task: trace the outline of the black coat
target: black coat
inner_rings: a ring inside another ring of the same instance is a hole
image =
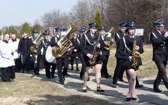
[[[51,40],[49,41],[45,40],[47,39],[42,39],[40,44],[37,50],[37,54],[39,55],[43,55],[44,56],[48,46],[51,45]],[[42,51],[44,52],[41,52]]]
[[[123,36],[125,36],[124,33],[123,33],[120,31],[119,31],[115,33],[114,37],[116,44],[116,50],[115,57],[118,58],[122,58],[122,57],[119,52],[119,47],[120,43],[122,40]]]
[[[152,44],[153,48],[153,61],[167,61],[168,57],[167,58],[168,54],[167,52],[168,50],[168,39],[164,37],[164,33],[165,35],[164,31],[163,33],[159,33],[157,30],[153,30],[155,31],[151,32],[150,36],[150,40]]]
[[[27,36],[26,40],[25,38],[21,38],[19,42],[18,49],[18,53],[23,54],[27,54],[25,55],[30,54],[30,51],[31,41]]]
[[[85,56],[89,53],[91,54],[92,53],[94,48],[94,44],[98,39],[99,35],[95,33],[93,37],[91,35],[90,31],[88,31],[85,36],[85,46],[80,48],[82,49],[81,50]],[[102,47],[104,47],[104,44],[102,43],[104,43],[102,39],[100,38],[99,42],[101,46],[100,50],[102,51]]]
[[[118,52],[125,61],[123,65],[126,66],[131,66],[131,61],[129,60],[129,56],[132,56],[133,44],[133,40],[135,39],[131,38],[129,37],[131,36],[125,36],[122,38],[122,42],[121,40],[118,50],[119,48]],[[138,52],[141,54],[144,52],[143,47],[143,46],[142,42],[141,37],[137,37],[136,41],[136,45],[140,47],[139,48]],[[138,66],[142,65],[142,61],[140,56],[138,59],[138,63],[137,66]]]

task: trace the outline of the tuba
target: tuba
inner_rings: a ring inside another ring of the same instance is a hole
[[[34,44],[30,46],[30,51],[33,52],[37,52],[37,48],[39,47],[41,40],[43,36],[41,33],[37,36],[37,37],[33,42]]]
[[[108,31],[110,32],[107,32],[105,38],[104,36],[104,41],[107,42],[104,46],[105,51],[106,50],[110,50],[112,46],[113,42],[111,35],[115,32],[115,31],[114,27],[110,27],[112,28]]]
[[[76,31],[78,29],[72,24],[71,24],[67,31],[65,36],[60,39],[57,43],[61,43],[62,45],[61,49],[59,46],[55,46],[52,51],[52,55],[57,58],[63,57],[61,56],[69,49],[72,44],[72,43],[69,39],[69,37],[72,33]]]

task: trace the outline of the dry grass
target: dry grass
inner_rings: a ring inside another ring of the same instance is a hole
[[[140,66],[138,73],[138,75],[140,78],[145,77],[149,77],[157,74],[157,68],[155,64],[152,60],[152,49],[151,45],[144,45],[144,53],[140,55],[142,59],[143,64],[144,65]],[[109,58],[108,67],[109,73],[113,75],[116,64],[116,58],[114,57],[115,53],[115,50],[111,50],[110,56]]]
[[[71,92],[56,85],[52,83],[48,82],[46,82],[36,79],[30,77],[22,74],[16,74],[17,79],[16,77],[15,81],[10,83],[0,82],[0,105],[104,105],[108,104],[108,102],[103,100],[92,97],[85,96],[74,92]]]

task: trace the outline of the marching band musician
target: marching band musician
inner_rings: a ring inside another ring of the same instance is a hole
[[[81,46],[82,48],[85,47],[85,41],[86,43],[85,38],[85,36],[84,36],[86,32],[86,28],[85,27],[81,27],[81,29],[79,31],[79,35],[77,37],[77,42],[78,44],[76,45],[80,45],[77,47]],[[84,74],[86,70],[86,66],[84,58],[84,54],[82,52],[80,48],[78,48],[78,56],[82,64],[82,68],[80,72],[80,79],[83,79]]]
[[[12,50],[11,46],[9,42],[10,36],[9,38],[9,34],[5,34],[4,36],[3,34],[3,39],[1,43],[0,41],[0,68],[2,81],[6,82],[10,82],[13,81],[14,77],[15,79],[15,74],[12,72],[15,70],[12,70],[14,65],[15,65],[14,60],[14,56],[13,58],[14,52]]]
[[[114,88],[118,87],[117,86],[117,82],[118,80],[120,81],[124,81],[123,78],[123,74],[125,70],[125,67],[123,66],[124,60],[120,54],[119,51],[119,49],[120,51],[119,46],[122,41],[122,39],[125,35],[125,32],[127,24],[128,23],[123,22],[119,24],[119,28],[118,32],[115,33],[115,39],[114,37],[117,47],[115,56],[117,61],[116,67],[114,71],[112,86]],[[137,77],[136,78],[136,87],[139,88],[143,87],[143,85],[139,84],[139,81]],[[129,78],[129,75],[126,76]]]
[[[123,75],[123,74],[125,70],[123,66],[124,59],[123,59],[118,50],[119,50],[119,46],[122,40],[123,36],[125,36],[126,24],[128,24],[124,22],[119,24],[119,28],[118,32],[116,32],[114,37],[116,44],[117,48],[116,46],[116,51],[115,55],[117,63],[116,61],[116,69],[115,67],[113,78],[112,87],[116,88],[117,87],[117,83],[119,76],[120,76],[121,81],[125,81],[121,78],[123,77],[119,75]]]
[[[42,55],[43,61],[44,61],[44,65],[47,79],[48,78],[49,79],[56,77],[54,76],[55,72],[56,66],[54,63],[48,63],[50,62],[46,61],[45,56],[46,51],[48,46],[51,45],[52,41],[51,43],[51,36],[49,32],[47,31],[45,31],[44,34],[44,39],[42,39],[39,47],[38,48],[37,53],[38,55]],[[50,72],[50,68],[52,66],[51,70]]]
[[[37,65],[38,62],[38,64],[39,66],[40,60],[37,62],[37,58],[38,58],[37,53],[38,52],[32,52],[31,50],[30,54],[32,58],[33,66],[34,73],[37,75],[39,75],[39,68]],[[38,37],[38,31],[37,30],[33,30],[32,34],[33,32],[33,37],[29,40],[31,40],[30,45],[34,45],[33,41]]]
[[[104,55],[103,64],[101,70],[101,76],[105,76],[103,77],[108,78],[112,76],[110,75],[109,74],[107,68],[108,61],[110,53],[110,50],[105,50],[107,49],[102,48],[102,54]],[[107,35],[104,27],[101,27],[99,30],[99,34],[101,35],[101,38],[104,42],[105,45],[106,43],[104,40],[105,36],[106,38],[108,34]]]
[[[30,48],[29,50],[30,46],[29,44],[30,42],[30,38],[29,38],[27,33],[24,33],[22,38],[20,39],[18,47],[18,53],[19,53],[21,57],[21,61],[23,66],[23,70],[22,73],[26,72],[25,71],[25,69],[28,74],[30,72],[29,68],[30,60]]]
[[[96,30],[97,24],[95,23],[90,23],[89,26],[89,30],[86,34],[85,36],[86,40],[85,44],[86,42],[85,48],[82,47],[81,49],[84,54],[85,57],[84,57],[86,65],[86,71],[84,75],[83,91],[86,92],[87,92],[87,83],[89,76],[92,72],[93,66],[89,63],[89,59],[92,59],[94,55],[90,54],[93,52],[93,48],[96,47],[98,47],[100,49],[101,46],[102,48],[102,43],[101,39],[95,47],[94,45],[100,38],[98,34],[96,33],[97,29]],[[105,91],[101,88],[100,83],[101,75],[101,71],[102,63],[101,56],[99,55],[96,61],[96,64],[94,66],[96,74],[95,77],[96,75],[97,91],[98,92],[103,92]]]
[[[64,85],[65,77],[66,75],[69,76],[68,72],[67,74],[68,66],[68,58],[67,53],[64,53],[62,57],[56,59],[57,63],[56,65],[57,65],[58,74],[59,78],[59,81],[61,85]],[[54,41],[52,41],[52,46],[56,46],[57,44],[61,49],[62,45],[63,44],[57,42],[61,39],[61,30],[63,30],[59,27],[57,27],[55,28],[56,36],[54,37]],[[63,72],[62,69],[63,65],[64,67]]]
[[[150,40],[152,44],[153,48],[153,59],[152,59],[155,63],[158,69],[158,73],[156,78],[153,84],[153,91],[162,93],[162,90],[159,89],[159,85],[162,79],[163,79],[164,84],[167,89],[168,89],[168,79],[166,73],[167,75],[166,70],[166,66],[168,58],[167,54],[168,46],[167,48],[168,44],[168,36],[167,32],[164,31],[165,24],[163,20],[161,19],[158,20],[154,22],[154,27],[155,29],[151,32],[150,36]]]
[[[70,49],[71,49],[71,55],[70,53],[71,63],[71,70],[75,70],[73,68],[74,59],[75,59],[76,67],[76,71],[79,71],[78,64],[78,57],[77,59],[78,55],[78,49],[76,48],[77,40],[77,35],[78,34],[74,33],[72,38],[71,41],[73,45],[72,46]]]
[[[134,100],[138,100],[137,99],[134,95],[135,95],[135,89],[136,81],[137,71],[140,65],[142,65],[142,62],[140,57],[137,58],[137,62],[136,67],[133,67],[132,65],[133,59],[132,52],[137,51],[141,54],[142,52],[143,54],[143,47],[142,42],[140,38],[141,37],[137,37],[135,40],[134,32],[135,32],[136,24],[133,22],[129,23],[127,25],[126,33],[127,31],[128,35],[124,36],[122,40],[123,40],[120,44],[119,48],[119,52],[117,53],[120,53],[124,59],[124,63],[123,64],[129,75],[129,89],[128,93],[126,97],[126,101]],[[133,47],[134,43],[135,45],[136,44],[134,49]],[[135,44],[134,40],[135,41],[137,42]]]

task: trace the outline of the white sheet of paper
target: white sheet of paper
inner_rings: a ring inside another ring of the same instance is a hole
[[[144,32],[144,29],[142,28],[136,28],[135,31],[135,36],[143,36]]]

